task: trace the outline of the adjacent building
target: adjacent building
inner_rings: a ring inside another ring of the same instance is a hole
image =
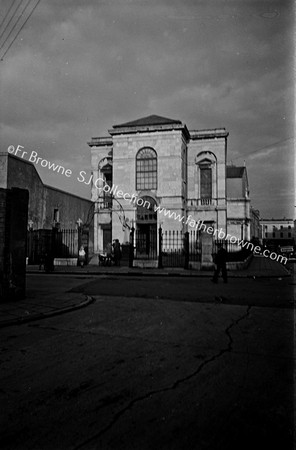
[[[260,222],[260,214],[259,210],[255,209],[251,206],[250,210],[251,214],[250,227],[250,234],[251,240],[256,242],[262,244],[262,228]]]
[[[38,261],[44,251],[44,246],[48,247],[49,238],[52,230],[59,233],[58,255],[77,255],[79,242],[78,229],[83,235],[82,243],[86,246],[89,255],[93,255],[93,203],[92,201],[44,184],[39,175],[34,164],[24,159],[5,152],[0,153],[0,187],[4,190],[10,190],[14,188],[26,190],[28,193],[27,229],[32,232],[28,240],[27,249],[29,260]],[[30,255],[34,253],[35,257]]]
[[[246,167],[227,166],[226,169],[227,197],[227,233],[228,233],[234,236],[239,236],[243,240],[250,240],[251,236],[251,231],[250,227],[251,219],[251,215],[249,193],[249,187]]]
[[[294,227],[294,220],[285,218],[279,219],[261,219],[260,222],[262,232],[262,236],[263,242],[267,246],[275,248],[279,246],[292,246],[295,244]]]
[[[64,191],[44,184],[39,175],[34,164],[24,159],[5,152],[0,154],[0,188],[10,189],[14,187],[25,189],[29,191],[28,222],[28,227],[35,229],[48,229],[54,227],[66,229],[73,229],[77,227],[77,223],[86,224],[93,206],[92,201]],[[89,225],[92,225],[92,221]]]

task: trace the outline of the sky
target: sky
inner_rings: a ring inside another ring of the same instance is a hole
[[[294,165],[294,94],[295,72],[294,27],[295,19],[294,2],[289,0],[82,0],[30,0],[28,6],[10,38],[5,42],[13,21],[3,33],[12,13],[3,21],[13,0],[0,0],[0,37],[0,76],[1,152],[6,152],[9,146],[22,146],[27,155],[34,151],[43,159],[72,169],[73,177],[53,173],[48,168],[35,165],[43,181],[48,184],[90,199],[90,188],[76,180],[80,170],[90,173],[90,147],[86,144],[95,136],[107,136],[111,126],[154,114],[180,120],[191,130],[225,127],[229,133],[227,151],[228,164],[247,165],[251,205],[260,211],[261,218],[294,218]],[[36,8],[7,52],[8,45],[36,3]],[[28,3],[23,0],[22,9]]]

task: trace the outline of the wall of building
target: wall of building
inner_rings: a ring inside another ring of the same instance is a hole
[[[260,215],[259,211],[254,209],[251,206],[250,210],[251,214],[250,231],[250,235],[251,239],[253,239],[257,240],[261,242],[262,240],[262,229],[260,223]]]
[[[190,132],[192,138],[188,145],[188,170],[187,193],[187,213],[192,215],[196,221],[200,220],[206,222],[212,223],[215,228],[222,228],[226,232],[227,228],[226,215],[226,156],[227,151],[226,138],[228,134],[223,130],[218,131],[214,130],[207,130],[198,132]],[[203,159],[208,159],[213,161],[212,168],[212,199],[211,204],[207,205],[201,203],[199,188],[200,184],[199,176],[198,163]],[[223,137],[218,137],[221,132]]]
[[[227,198],[244,198],[248,197],[248,182],[246,173],[245,169],[242,177],[232,178],[227,178]]]
[[[191,140],[188,145],[188,201],[199,198],[197,172],[196,161],[196,157],[202,153],[203,153],[205,158],[207,158],[207,152],[214,154],[217,162],[216,171],[217,175],[216,182],[217,183],[216,190],[216,195],[212,197],[218,200],[217,204],[221,205],[225,205],[226,191],[226,186],[225,182],[226,176],[226,147],[225,138],[207,138],[205,137],[200,139]]]
[[[275,219],[277,220],[269,219],[271,220],[266,219],[262,219],[260,222],[262,229],[262,236],[264,240],[283,240],[294,239],[294,221],[291,219]]]
[[[228,198],[240,198],[243,196],[242,181],[240,178],[227,178],[227,194]]]
[[[88,217],[91,217],[90,212],[94,205],[91,201],[49,186],[44,185],[33,163],[5,152],[0,154],[0,173],[1,187],[10,189],[14,187],[27,189],[29,193],[28,218],[33,229],[51,229],[54,224],[54,211],[56,208],[59,212],[59,227],[65,229],[75,229],[77,225],[77,220],[81,219],[83,224],[86,224]],[[90,223],[90,251],[92,251],[93,243],[93,221],[91,218]]]
[[[33,164],[23,159],[16,157],[5,152],[0,154],[0,173],[1,187],[10,189],[13,187],[17,187],[29,190],[29,217],[34,223],[36,229],[43,228],[45,215],[44,204],[44,186],[38,173]]]
[[[250,200],[248,199],[239,198],[237,199],[227,199],[227,216],[228,226],[227,233],[228,233],[239,238],[239,239],[250,240]]]
[[[142,133],[139,135],[131,134],[117,135],[113,137],[113,179],[118,188],[125,193],[134,194],[139,197],[150,195],[155,199],[157,204],[172,211],[182,216],[184,213],[183,181],[181,176],[182,172],[182,151],[184,147],[182,131],[166,131],[150,133]],[[144,147],[151,147],[157,152],[157,189],[153,189],[149,191],[140,191],[136,189],[136,156],[139,150]],[[120,199],[127,219],[136,221],[136,213],[137,207],[135,203],[128,200]],[[158,226],[161,221],[163,229],[182,229],[183,225],[165,216],[159,215],[158,220]],[[118,216],[113,215],[112,229],[112,233],[123,240],[124,238],[124,231]]]
[[[82,219],[82,224],[86,224],[89,212],[93,206],[92,202],[74,195],[66,193],[58,189],[48,186],[44,186],[44,199],[45,207],[44,228],[49,228],[52,226],[54,217],[54,209],[58,209],[59,213],[59,218],[60,228],[64,228],[75,229],[77,225],[77,220]],[[91,219],[91,226],[93,221]]]

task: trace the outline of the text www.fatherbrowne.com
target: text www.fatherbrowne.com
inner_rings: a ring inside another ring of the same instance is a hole
[[[278,254],[267,249],[262,250],[262,249],[259,245],[255,245],[251,242],[240,239],[235,236],[225,233],[222,228],[219,229],[208,226],[200,220],[196,221],[190,214],[186,218],[180,215],[173,211],[168,210],[159,206],[155,206],[154,209],[155,211],[179,222],[185,224],[198,231],[203,231],[216,237],[221,240],[226,239],[231,243],[236,244],[242,248],[247,249],[251,251],[257,255],[262,255],[273,260],[286,264],[287,260],[285,256]]]

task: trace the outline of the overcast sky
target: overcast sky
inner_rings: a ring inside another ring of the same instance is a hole
[[[90,149],[86,143],[94,136],[105,136],[113,125],[153,114],[181,120],[191,129],[200,129],[225,127],[229,133],[228,142],[228,161],[236,165],[247,164],[252,206],[260,210],[262,218],[294,217],[294,43],[294,2],[287,0],[273,1],[245,0],[41,0],[30,18],[1,62],[1,151],[6,151],[9,145],[22,145],[29,155],[33,149],[44,159],[62,164],[73,171],[72,178],[54,174],[46,168],[38,167],[38,172],[45,183],[89,198],[89,189],[75,179],[81,169],[90,173]],[[12,0],[1,0],[0,22],[12,5]],[[0,51],[1,57],[9,45],[8,41]],[[38,0],[31,0],[30,9]],[[5,33],[0,41],[0,47],[5,39]]]

